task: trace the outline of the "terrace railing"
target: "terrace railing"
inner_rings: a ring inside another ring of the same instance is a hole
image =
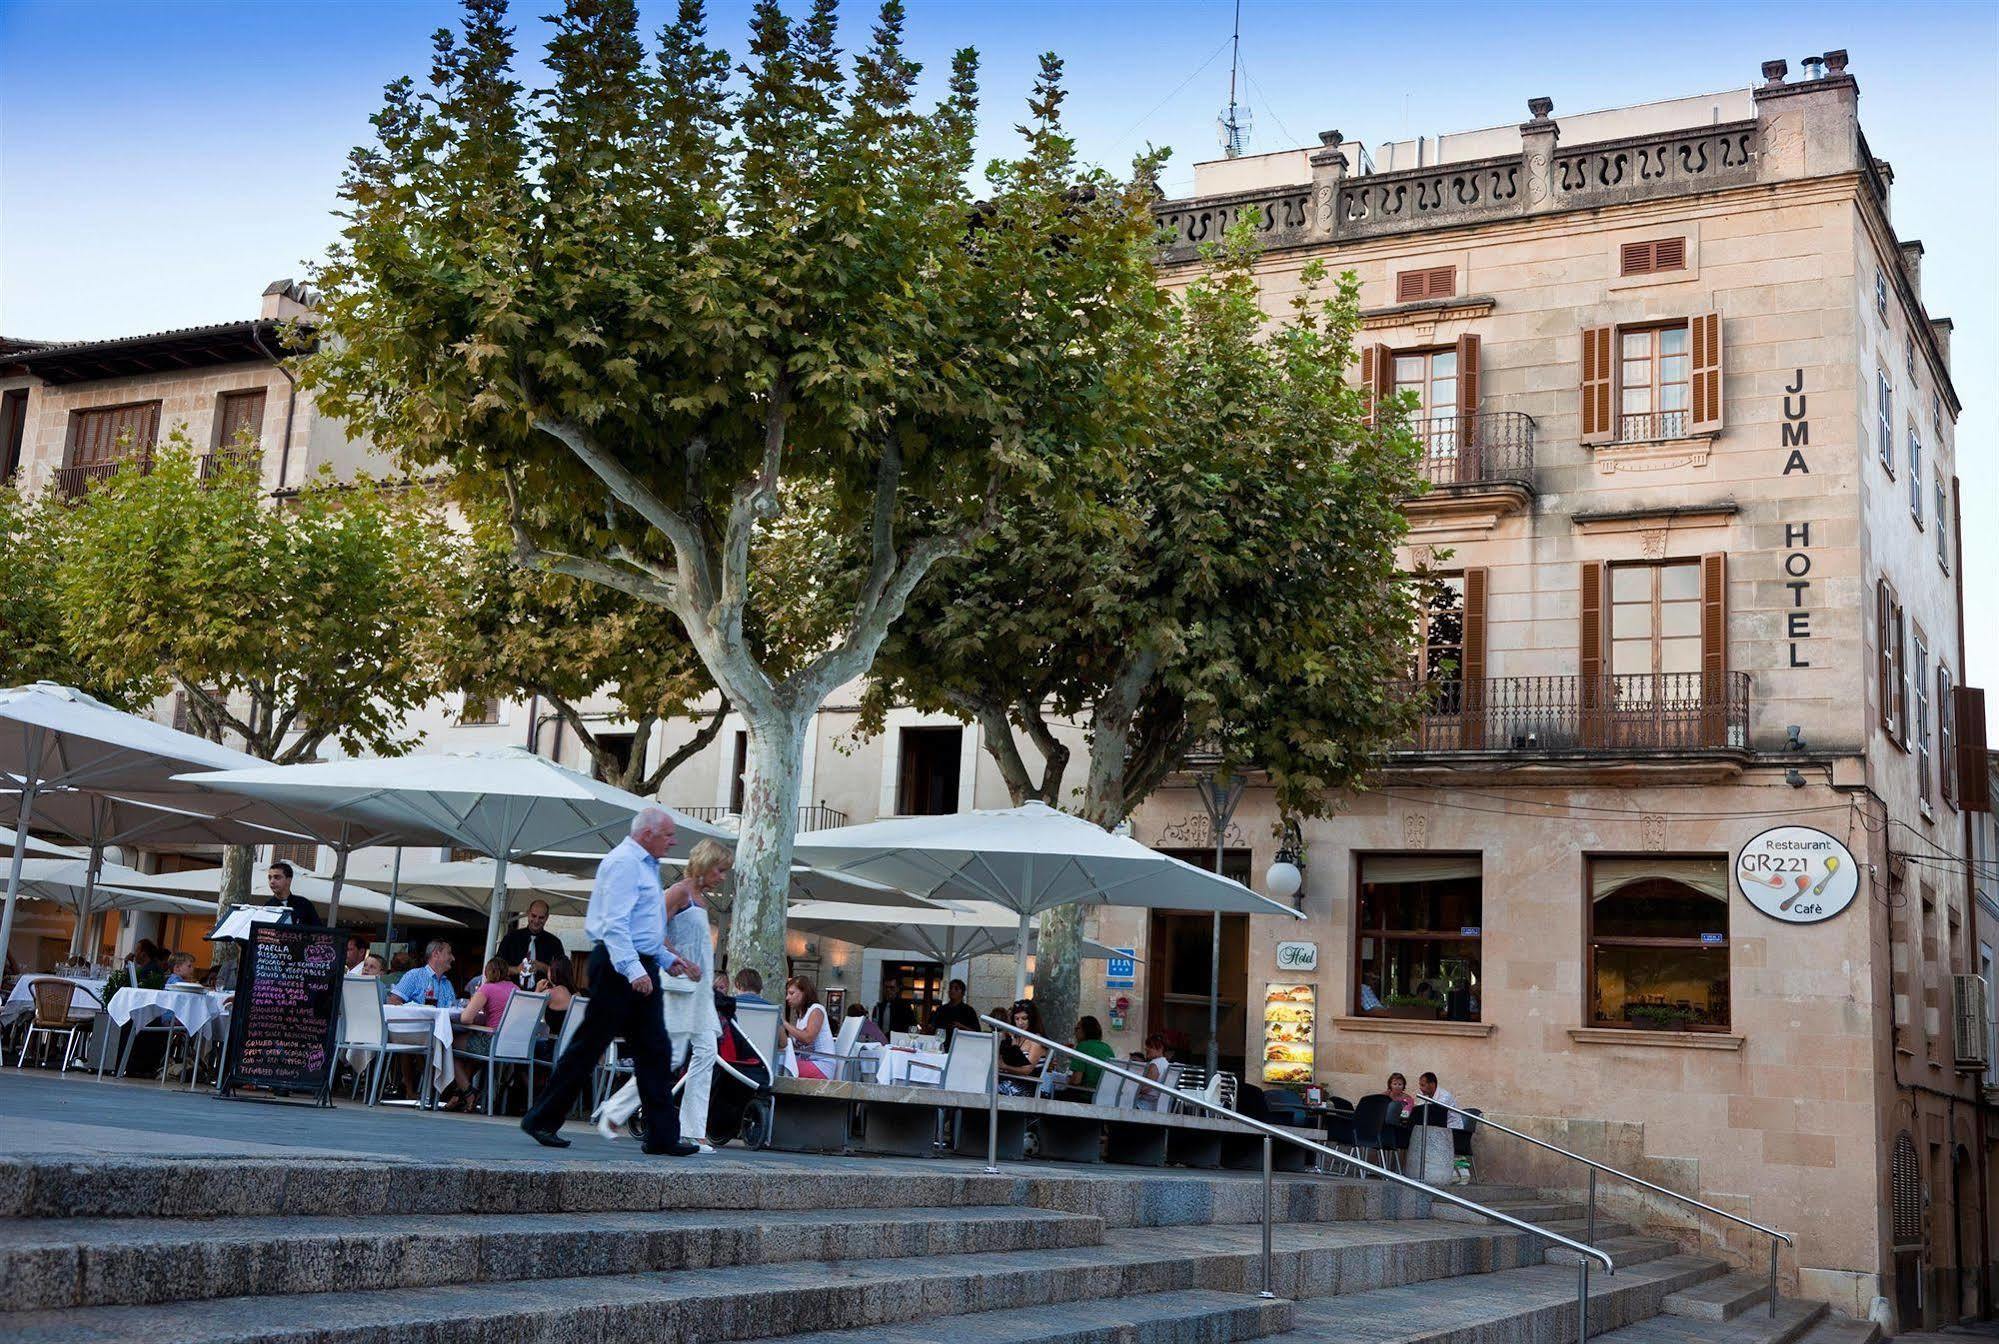
[[[1407,684],[1409,693],[1424,698],[1423,712],[1414,736],[1398,755],[1492,754],[1612,756],[1698,754],[1747,751],[1751,680],[1746,672],[1581,676],[1567,675],[1434,680]]]

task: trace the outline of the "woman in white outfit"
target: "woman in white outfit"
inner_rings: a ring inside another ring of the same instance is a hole
[[[706,907],[709,895],[727,880],[734,860],[730,850],[712,839],[703,839],[692,849],[683,878],[664,891],[665,906],[670,913],[664,939],[673,952],[699,972],[690,980],[679,980],[688,990],[663,994],[662,1010],[674,1050],[674,1068],[686,1062],[686,1077],[681,1092],[680,1135],[705,1153],[714,1151],[706,1136],[712,1078],[720,1026],[710,985],[714,960],[713,940]],[[600,1133],[613,1140],[641,1103],[635,1077],[608,1100],[596,1116]]]

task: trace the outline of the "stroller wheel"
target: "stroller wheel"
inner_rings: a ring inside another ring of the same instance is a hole
[[[754,1151],[766,1146],[770,1137],[768,1103],[760,1100],[749,1103],[745,1108],[740,1132],[740,1136],[745,1146]]]
[[[647,1120],[645,1112],[642,1108],[633,1113],[626,1123],[626,1128],[632,1137],[643,1143],[647,1137]]]

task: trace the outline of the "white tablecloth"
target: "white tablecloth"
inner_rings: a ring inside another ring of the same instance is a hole
[[[430,1043],[429,1061],[434,1091],[441,1092],[453,1079],[452,1051],[457,1010],[438,1006],[414,1004],[388,1004],[382,1010],[392,1040],[404,1043],[426,1035]]]
[[[94,994],[99,1004],[103,1003],[107,979],[84,979],[41,973],[21,975],[7,997],[4,1005],[0,1005],[0,1020],[33,1012],[33,984],[42,981],[54,981],[79,985]],[[85,1000],[75,1003],[75,1010],[82,1012],[92,1011],[89,1002]]]
[[[224,1016],[229,994],[213,991],[184,991],[172,989],[136,989],[127,987],[116,991],[105,1008],[113,1022],[122,1027],[132,1024],[143,1026],[164,1017],[176,1018],[191,1035],[200,1035]]]
[[[873,1043],[857,1045],[855,1052],[867,1062],[860,1071],[864,1074],[872,1072],[876,1082],[887,1085],[901,1085],[913,1081],[919,1084],[935,1085],[941,1081],[946,1056],[942,1051],[924,1053],[888,1047]]]

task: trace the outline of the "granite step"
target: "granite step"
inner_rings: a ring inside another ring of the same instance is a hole
[[[806,1333],[787,1337],[787,1344],[935,1344],[944,1329],[955,1344],[1231,1344],[1289,1330],[1294,1320],[1292,1302],[1196,1290],[973,1314],[949,1318],[948,1326],[929,1320],[904,1325]]]
[[[1879,1324],[1871,1321],[1829,1316],[1813,1326],[1800,1337],[1799,1344],[1878,1344],[1885,1336]]]
[[[0,1159],[0,1217],[123,1218],[164,1207],[187,1219],[273,1215],[344,1216],[358,1209],[403,1216],[470,1214],[509,1216],[523,1209],[564,1213],[722,1208],[818,1211],[1015,1205],[1094,1216],[1115,1227],[1262,1222],[1261,1176],[1250,1174],[1011,1164],[998,1176],[985,1175],[981,1164],[933,1160],[789,1158],[783,1155],[730,1156],[726,1151],[697,1161],[635,1160],[582,1165],[527,1159],[487,1164],[327,1158],[218,1160],[179,1158]],[[1278,1220],[1302,1222],[1425,1218],[1433,1205],[1427,1195],[1378,1180],[1282,1175],[1272,1184]]]
[[[1595,1247],[1610,1256],[1620,1274],[1625,1268],[1679,1255],[1678,1245],[1669,1239],[1631,1235],[1607,1237],[1600,1235]],[[1547,1260],[1552,1265],[1574,1266],[1581,1257],[1578,1253],[1562,1246],[1548,1251]],[[1593,1272],[1601,1272],[1602,1265],[1592,1260]]]
[[[1389,1344],[1572,1344],[1577,1340],[1577,1277],[1571,1269],[1552,1265],[1539,1266],[1298,1302],[1293,1330],[1269,1338],[1269,1344],[1324,1344],[1330,1340]],[[1593,1341],[1605,1332],[1655,1316],[1665,1296],[1726,1272],[1721,1262],[1694,1256],[1672,1256],[1637,1265],[1611,1276],[1596,1274],[1590,1280],[1589,1327]]]
[[[149,1304],[229,1296],[252,1284],[267,1294],[307,1293],[332,1283],[369,1290],[813,1260],[848,1261],[1086,1246],[1103,1240],[1099,1218],[1029,1209],[973,1207],[957,1209],[851,1210],[831,1219],[818,1212],[709,1211],[407,1218],[375,1216],[187,1221],[102,1219],[0,1221],[0,1311]]]
[[[1699,1319],[1672,1312],[1669,1304],[1660,1316],[1606,1333],[1602,1338],[1615,1344],[1794,1344],[1827,1319],[1828,1307],[1823,1303],[1780,1299],[1774,1318],[1764,1306],[1728,1319]],[[1668,1296],[1667,1304],[1687,1290]],[[1729,1277],[1711,1282],[1726,1282]]]
[[[0,1314],[0,1336],[14,1344],[95,1344],[136,1339],[244,1344],[252,1340],[353,1344],[422,1339],[428,1344],[533,1343],[638,1337],[719,1341],[928,1323],[946,1317],[1188,1291],[1254,1294],[1261,1285],[1260,1227],[1181,1227],[1119,1231],[1097,1246],[822,1263],[795,1261],[637,1274],[618,1273],[425,1287],[231,1297],[138,1306],[98,1306]],[[1521,1234],[1418,1221],[1279,1227],[1274,1238],[1273,1290],[1279,1297],[1364,1292],[1398,1284],[1435,1284],[1533,1263],[1541,1253]]]
[[[1704,1321],[1721,1322],[1733,1320],[1753,1307],[1763,1307],[1767,1319],[1767,1304],[1771,1295],[1769,1280],[1765,1275],[1732,1274],[1674,1295],[1663,1306],[1668,1314]]]

